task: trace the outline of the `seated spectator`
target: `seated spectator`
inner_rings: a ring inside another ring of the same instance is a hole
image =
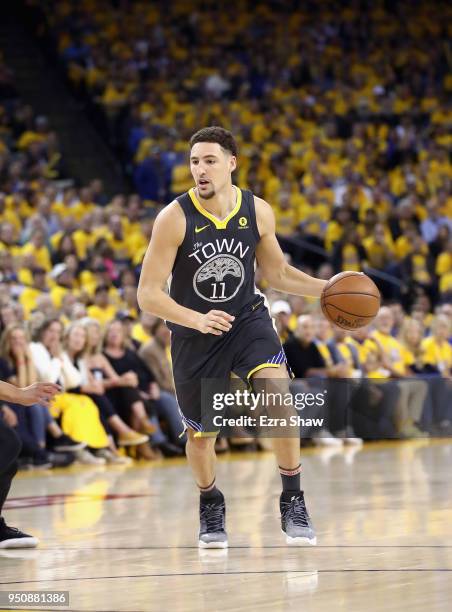
[[[422,342],[423,336],[423,328],[421,323],[417,319],[407,318],[403,323],[399,332],[398,339],[401,345],[401,353],[403,362],[407,372],[411,375],[421,374],[425,372],[423,360]]]
[[[2,331],[8,326],[12,324],[19,324],[23,322],[20,319],[16,304],[12,301],[8,301],[0,304],[0,331]]]
[[[64,232],[59,238],[57,245],[51,256],[53,266],[64,262],[65,257],[69,254],[74,255],[78,258],[78,252],[74,240],[72,236],[72,232]]]
[[[25,406],[7,402],[4,406],[4,411],[12,422],[11,426],[15,428],[22,443],[22,467],[41,469],[66,466],[74,461],[72,453],[82,448],[85,445],[77,443],[63,433],[60,428],[50,415],[47,407],[39,404]],[[21,326],[15,324],[6,328],[2,335],[0,343],[0,378],[16,386],[28,386],[36,381],[36,377],[29,353],[25,332]],[[46,447],[46,437],[47,433],[54,444],[51,449]]]
[[[289,303],[284,300],[278,299],[272,303],[270,310],[272,318],[274,318],[276,328],[279,337],[282,343],[286,342],[292,336],[292,332],[289,327],[292,312]]]
[[[331,412],[334,418],[331,428],[345,443],[358,446],[362,444],[362,439],[356,436],[353,426],[353,414],[349,414],[351,408],[353,408],[353,398],[355,389],[350,382],[343,381],[336,381],[329,385],[329,389],[333,392],[329,394],[329,401],[334,402],[337,408]],[[346,335],[345,331],[333,325],[332,336],[327,343],[327,347],[331,357],[331,360],[334,366],[340,365],[344,365],[344,371],[340,378],[360,378],[362,374],[361,366],[357,349]]]
[[[422,360],[425,368],[435,373],[440,377],[439,384],[435,385],[436,394],[434,404],[434,414],[433,419],[434,421],[433,434],[443,436],[452,434],[452,347],[449,341],[451,330],[451,324],[449,318],[444,314],[440,314],[435,316],[432,322],[431,335],[424,339],[421,344],[422,352]]]
[[[53,283],[53,285],[50,291],[50,296],[55,308],[57,309],[61,308],[63,296],[71,292],[77,293],[75,285],[75,280],[73,272],[69,270],[68,266],[64,263],[57,263],[52,269],[49,276]]]
[[[104,285],[96,286],[94,297],[94,304],[88,307],[87,310],[88,316],[97,320],[100,324],[104,326],[106,325],[115,318],[117,310],[116,306],[110,302],[109,293],[109,288]]]
[[[42,295],[48,293],[46,274],[46,270],[43,268],[36,267],[31,270],[32,276],[32,283],[30,286],[26,286],[22,291],[19,297],[19,302],[24,309],[25,318],[28,319],[29,315],[36,307],[37,298]]]
[[[141,345],[141,343],[133,337],[133,330],[136,322],[136,318],[132,310],[120,310],[117,314],[116,319],[122,322],[124,329],[126,340],[126,346],[134,351],[138,351]],[[136,296],[136,289],[135,294]]]
[[[341,272],[346,270],[351,271],[360,271],[367,262],[368,256],[366,250],[361,244],[361,239],[355,224],[350,224],[345,227],[341,239],[336,242],[333,250],[332,259],[335,273]]]
[[[433,243],[437,239],[440,229],[445,226],[449,228],[449,231],[452,231],[452,220],[441,214],[436,198],[432,198],[426,203],[427,217],[421,222],[421,230],[424,241],[429,244]]]
[[[175,395],[175,391],[170,358],[170,343],[171,333],[163,319],[157,319],[153,324],[151,328],[152,339],[140,347],[138,354],[148,367],[153,373],[162,393],[165,392]]]
[[[146,443],[148,439],[146,435],[135,432],[117,415],[112,404],[105,393],[105,388],[102,378],[102,371],[92,372],[87,366],[85,355],[87,348],[87,330],[81,322],[73,322],[65,331],[63,342],[65,353],[69,358],[74,367],[78,370],[80,377],[77,389],[80,393],[85,394],[93,400],[99,409],[101,421],[109,437],[109,448],[101,448],[95,452],[96,456],[104,458],[107,463],[128,463],[129,459],[122,456],[118,453],[112,433],[116,433],[118,437],[118,444],[125,446],[134,446]]]
[[[297,379],[316,378],[324,378],[330,375],[345,373],[345,369],[342,365],[327,367],[314,339],[314,325],[313,318],[309,315],[300,315],[293,337],[283,344],[283,348],[285,352],[287,361],[290,368]],[[340,446],[343,441],[333,436],[327,428],[324,428],[318,432],[311,432],[315,435],[314,442],[319,445]],[[297,391],[305,391],[306,384],[310,388],[314,385],[316,389],[319,384],[314,381],[307,381],[303,380],[300,388],[296,387]],[[331,418],[331,411],[328,411],[328,417]]]
[[[132,338],[140,344],[144,344],[150,340],[152,336],[152,327],[157,317],[152,314],[144,312],[140,312],[139,316],[139,320],[135,323],[132,329]]]
[[[102,347],[102,333],[100,324],[94,319],[86,317],[80,321],[86,331],[87,336],[86,347],[82,359],[83,365],[83,369],[97,381],[103,382],[102,383],[105,394],[110,389],[118,387],[125,387],[130,386],[131,382],[135,380],[133,373],[127,372],[120,376],[115,371],[106,357],[101,351]],[[127,425],[121,417],[116,412],[112,405],[113,414],[109,420],[109,426],[117,434],[117,441],[120,446],[127,446],[145,443],[148,437],[135,431]],[[148,418],[145,412],[141,413],[136,409],[138,419],[144,420],[144,429],[154,432],[154,427],[148,422]],[[109,401],[108,396],[104,396]]]
[[[371,337],[370,326],[366,326],[348,333],[347,342],[356,348],[362,372],[362,379],[361,392],[357,393],[354,399],[355,426],[361,436],[365,439],[372,440],[384,438],[392,439],[396,436],[395,423],[396,405],[399,400],[400,392],[397,382],[389,381],[389,372],[384,368],[380,348],[376,341]]]
[[[108,447],[108,437],[100,420],[98,408],[88,396],[77,393],[80,385],[80,374],[63,350],[61,343],[63,330],[61,322],[57,319],[45,319],[34,331],[33,341],[30,345],[30,350],[39,381],[58,382],[65,391],[55,397],[50,407],[50,411],[53,417],[59,419],[63,432],[78,442],[85,442],[90,449],[94,450]],[[105,464],[105,459],[95,456],[85,448],[76,452],[77,460],[83,463],[94,464]]]
[[[435,266],[435,272],[439,279],[439,293],[441,301],[445,303],[452,303],[452,238],[450,238],[442,251],[438,255]]]
[[[168,396],[160,397],[160,389],[152,373],[136,352],[126,347],[126,337],[123,325],[120,321],[113,321],[107,327],[105,333],[103,351],[116,373],[120,376],[130,371],[136,375],[131,385],[127,387],[111,388],[108,392],[110,398],[116,407],[126,400],[128,406],[140,404],[140,408],[146,404],[159,418],[164,419],[167,425],[171,443],[166,437],[158,425],[158,421],[153,420],[157,427],[157,431],[151,435],[151,443],[166,456],[177,456],[183,453],[180,438],[184,430],[176,401]],[[131,424],[134,429],[140,431],[140,422],[134,417]]]
[[[33,231],[30,238],[22,248],[21,254],[24,255],[30,254],[34,256],[37,266],[44,268],[49,273],[52,267],[50,253],[46,243],[46,235],[44,231],[38,228]]]
[[[390,307],[381,307],[374,321],[375,330],[371,332],[371,337],[375,342],[381,363],[388,376],[399,379],[398,384],[400,391],[399,401],[397,406],[396,423],[396,432],[402,437],[424,437],[427,435],[419,427],[422,418],[423,410],[428,388],[425,381],[409,378],[409,372],[403,360],[403,348],[400,342],[390,334],[394,324],[394,319]]]
[[[401,268],[403,277],[409,279],[411,283],[419,286],[427,293],[431,300],[436,298],[437,290],[437,284],[435,274],[435,268],[433,260],[428,251],[427,245],[418,234],[414,239],[411,253],[406,256],[402,262]]]

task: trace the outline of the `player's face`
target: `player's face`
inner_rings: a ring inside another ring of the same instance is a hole
[[[226,151],[217,143],[201,143],[194,144],[191,150],[190,161],[190,169],[197,188],[199,196],[204,199],[210,199],[213,197],[231,182],[231,173],[236,169],[236,158]]]

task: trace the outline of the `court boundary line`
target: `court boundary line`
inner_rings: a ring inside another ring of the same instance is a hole
[[[140,546],[134,547],[124,546],[102,547],[88,547],[84,548],[70,547],[53,547],[39,548],[38,552],[55,551],[84,551],[127,550],[199,550],[199,546],[195,545],[182,545],[180,546]],[[418,548],[434,548],[447,549],[452,548],[452,545],[387,545],[378,544],[374,545],[317,545],[314,547],[303,547],[306,549],[314,551],[318,549],[331,549],[354,548],[364,549],[375,548],[405,549]],[[228,550],[241,549],[253,550],[272,549],[291,549],[288,545],[280,545],[254,546],[240,545],[228,546]]]
[[[112,580],[140,578],[198,576],[211,576],[246,575],[287,574],[302,574],[311,575],[314,573],[342,573],[373,572],[377,573],[394,572],[402,573],[431,572],[431,573],[438,572],[445,573],[452,572],[452,568],[395,568],[383,569],[371,568],[359,569],[355,568],[345,569],[317,569],[296,570],[265,570],[249,571],[245,570],[225,572],[192,572],[170,573],[156,573],[133,575],[103,576],[95,577],[79,577],[17,581],[9,582],[2,582],[2,586],[6,585],[21,584],[38,584],[47,582],[53,583],[83,581],[104,580]]]

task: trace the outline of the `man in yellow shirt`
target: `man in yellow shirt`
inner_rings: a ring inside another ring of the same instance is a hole
[[[409,378],[403,358],[403,348],[400,342],[390,334],[394,325],[394,318],[390,308],[385,306],[380,309],[374,323],[375,328],[370,337],[374,339],[380,350],[382,365],[392,378],[398,378],[398,385],[400,393],[399,399],[396,409],[396,431],[402,438],[425,437],[427,434],[420,429],[419,424],[421,420],[428,388],[425,381],[413,378]]]
[[[56,309],[60,309],[61,307],[63,297],[69,292],[75,292],[73,273],[69,270],[67,265],[63,263],[60,263],[55,265],[50,274],[50,278],[54,281],[54,285],[50,291],[50,296]]]
[[[17,243],[15,233],[15,229],[14,225],[5,221],[0,224],[0,249],[9,251],[13,257],[15,257],[21,254],[22,247]]]
[[[449,317],[445,314],[439,314],[432,320],[431,335],[423,340],[421,344],[422,354],[422,361],[427,368],[436,371],[440,376],[436,379],[432,380],[433,400],[433,422],[432,431],[433,435],[448,436],[452,436],[452,347],[450,343],[450,338],[452,327]]]
[[[117,310],[117,307],[110,303],[109,296],[109,288],[105,285],[96,286],[94,298],[94,304],[88,307],[87,310],[88,316],[96,319],[103,327],[115,318]]]
[[[46,244],[46,236],[43,230],[38,228],[33,231],[29,242],[22,247],[21,253],[22,255],[31,254],[33,255],[38,266],[43,268],[50,273],[51,267],[51,260],[49,250]]]
[[[19,297],[19,303],[23,306],[25,320],[29,318],[30,314],[36,307],[37,298],[41,295],[48,292],[46,277],[46,270],[40,267],[36,267],[31,270],[32,276],[32,285],[24,288]]]
[[[130,259],[134,255],[130,251],[127,238],[124,231],[120,215],[114,214],[110,219],[108,223],[108,231],[106,237],[110,246],[114,249],[115,259],[124,260]]]

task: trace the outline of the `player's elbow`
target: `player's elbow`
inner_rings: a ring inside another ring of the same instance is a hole
[[[139,308],[143,311],[151,314],[155,314],[156,304],[155,296],[155,292],[149,287],[139,286],[137,292],[137,300]]]

